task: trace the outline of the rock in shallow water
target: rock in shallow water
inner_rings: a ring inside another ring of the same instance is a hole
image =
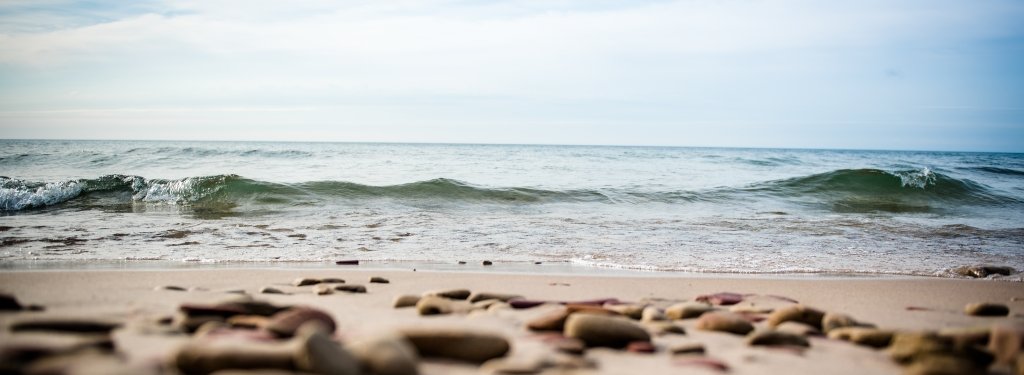
[[[703,330],[725,332],[736,334],[745,335],[754,329],[753,325],[746,319],[739,315],[731,312],[718,311],[706,313],[700,316],[695,324],[695,329]]]
[[[1009,275],[1017,272],[1014,268],[1005,266],[983,265],[974,265],[972,266],[964,266],[953,269],[953,272],[960,275],[977,278],[984,278],[990,275]]]
[[[618,348],[623,347],[634,341],[650,341],[650,336],[644,328],[637,324],[626,319],[615,317],[581,313],[573,313],[567,318],[564,328],[564,336],[579,339],[589,346],[604,346]]]
[[[420,355],[427,357],[438,357],[474,363],[482,363],[491,359],[503,356],[510,350],[509,342],[503,337],[496,334],[449,328],[415,328],[400,331],[402,335],[415,347]]]
[[[979,302],[981,303],[972,303],[965,306],[965,314],[973,316],[1006,316],[1010,313],[1008,307],[1003,304]]]

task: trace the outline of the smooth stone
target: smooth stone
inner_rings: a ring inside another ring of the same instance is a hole
[[[463,261],[458,261],[457,264],[462,265],[464,265],[468,263],[464,261]]]
[[[76,333],[108,333],[113,330],[122,326],[122,323],[108,320],[83,317],[33,317],[16,321],[8,326],[8,330],[12,332],[41,331],[46,331]]]
[[[244,342],[235,340],[193,341],[181,347],[172,357],[172,361],[179,371],[187,375],[209,374],[219,370],[230,369],[274,369],[289,370],[293,368],[293,349],[290,345],[252,342]]]
[[[338,285],[334,286],[334,290],[339,291],[350,293],[366,293],[367,291],[366,287],[362,285],[354,284],[345,284],[343,285]]]
[[[627,344],[625,351],[636,353],[652,353],[656,352],[656,348],[651,342],[647,341],[634,341]]]
[[[153,289],[158,291],[160,290],[175,291],[187,291],[187,289],[183,287],[179,286],[171,285],[168,285],[164,286],[158,286]]]
[[[296,339],[299,348],[293,353],[293,361],[297,369],[319,374],[344,375],[358,375],[362,373],[359,361],[350,352],[331,340],[330,336],[318,327],[306,325],[301,328],[297,334]]]
[[[196,316],[207,315],[218,316],[226,318],[235,315],[244,314],[247,312],[243,307],[229,303],[209,304],[196,304],[184,303],[178,306],[180,311],[190,316]]]
[[[648,306],[642,310],[641,317],[641,322],[647,322],[664,321],[668,319],[661,309],[653,306]]]
[[[675,355],[698,354],[702,355],[705,354],[706,350],[704,345],[700,343],[681,343],[670,346],[668,350],[671,354]]]
[[[642,316],[645,306],[633,304],[607,304],[603,306],[606,309],[614,311],[622,315],[630,318],[636,320],[640,320]]]
[[[703,314],[697,320],[694,326],[696,329],[703,330],[725,332],[736,334],[745,335],[754,329],[753,325],[746,319],[739,315],[731,312],[717,311]]]
[[[967,315],[976,316],[1006,316],[1009,314],[1009,310],[1007,306],[1003,304],[982,302],[980,303],[973,303],[966,305],[964,310]]]
[[[333,333],[336,327],[334,320],[330,315],[322,311],[308,307],[295,307],[276,314],[272,316],[265,326],[267,330],[281,337],[291,337],[295,335],[299,328],[306,324],[314,322],[320,325],[328,333]]]
[[[383,277],[374,276],[369,279],[370,284],[371,283],[378,283],[387,284],[391,282],[387,279]]]
[[[744,296],[738,293],[724,292],[701,295],[694,299],[698,302],[703,302],[714,305],[721,305],[723,306],[734,305],[744,300]]]
[[[488,260],[484,260],[482,263],[483,266],[491,266],[493,264],[492,262]]]
[[[427,296],[419,299],[416,305],[417,312],[421,315],[441,315],[450,314],[455,311],[454,301],[448,299],[435,296]]]
[[[510,343],[503,337],[496,334],[457,329],[435,328],[417,328],[403,330],[402,333],[417,350],[420,356],[444,358],[479,364],[491,359],[503,356],[510,350]]]
[[[419,358],[415,347],[403,337],[394,335],[383,335],[352,342],[346,346],[356,357],[364,368],[377,375],[417,375]]]
[[[441,297],[449,299],[458,300],[465,300],[470,297],[471,293],[468,289],[454,289],[452,290],[446,290],[427,292],[422,296],[434,296]]]
[[[286,294],[281,290],[273,287],[267,286],[268,287],[264,287],[259,290],[259,293],[264,294]]]
[[[237,328],[256,329],[266,326],[270,320],[268,317],[256,315],[237,315],[228,318],[226,322],[229,326]]]
[[[316,295],[329,295],[334,293],[334,288],[330,285],[322,284],[318,284],[313,287],[312,292]]]
[[[222,305],[228,305],[236,307],[242,310],[243,314],[250,315],[271,316],[277,313],[288,309],[289,307],[278,306],[265,301],[257,300],[239,300],[222,303]]]
[[[335,262],[336,265],[359,265],[359,260],[340,260]]]
[[[953,269],[953,272],[963,276],[978,278],[984,278],[990,275],[1009,275],[1017,272],[1014,268],[1005,266],[983,265],[974,265],[972,266],[964,266]]]
[[[480,373],[485,374],[534,374],[539,373],[545,369],[549,365],[543,356],[535,355],[517,355],[513,356],[497,358],[489,360],[480,366]]]
[[[789,322],[784,322],[774,328],[777,331],[784,332],[804,336],[821,336],[823,333],[816,328],[800,322],[788,321]]]
[[[629,320],[623,318],[583,313],[573,313],[566,319],[564,327],[564,336],[581,340],[589,347],[604,346],[608,347],[621,348],[634,341],[650,341],[650,335],[643,327]]]
[[[293,286],[304,286],[320,284],[321,280],[320,279],[310,278],[296,278],[292,283]]]
[[[895,331],[866,327],[842,327],[834,329],[827,334],[830,339],[847,341],[858,345],[867,346],[875,348],[884,348],[891,344]]]
[[[13,295],[2,293],[0,293],[0,311],[19,311],[23,309],[23,306],[18,302],[16,297]]]
[[[905,375],[965,375],[986,374],[985,368],[980,366],[969,359],[953,355],[943,354],[927,355],[915,360],[907,366],[903,373]]]
[[[1008,364],[1012,362],[1017,353],[1021,353],[1024,348],[1024,325],[1019,324],[1013,324],[1003,323],[1001,324],[994,324],[991,328],[988,346],[988,350],[994,355],[997,363]]]
[[[507,302],[514,299],[519,299],[523,298],[523,296],[516,294],[493,293],[481,292],[477,292],[469,296],[469,302],[475,303],[480,301],[493,299],[498,300],[503,302]]]
[[[418,303],[421,298],[420,296],[412,295],[400,295],[395,298],[393,302],[393,308],[399,308],[414,307]]]
[[[992,355],[972,346],[964,347],[956,347],[954,341],[947,337],[940,336],[933,332],[902,332],[895,334],[888,350],[889,355],[897,362],[904,364],[914,362],[926,356],[939,355],[946,355],[966,358],[981,368],[985,368],[993,360]]]
[[[675,320],[696,318],[706,313],[714,310],[714,307],[706,303],[692,302],[682,302],[668,307],[665,311],[665,315],[670,319]]]
[[[530,320],[527,324],[527,328],[534,331],[563,331],[565,322],[569,315],[575,313],[584,313],[611,316],[618,316],[618,313],[601,307],[589,305],[569,305],[562,309],[556,310],[542,315]]]
[[[686,334],[685,328],[672,322],[666,321],[653,321],[651,322],[645,322],[644,324],[647,329],[651,332],[657,335],[661,335],[672,334],[682,335]]]
[[[824,312],[813,308],[802,305],[794,305],[775,310],[774,312],[770,314],[767,320],[767,324],[771,327],[775,327],[784,322],[789,321],[794,321],[807,324],[820,330],[822,326],[822,320],[824,316]]]
[[[874,327],[872,325],[859,322],[849,315],[842,313],[828,312],[822,317],[821,324],[821,328],[823,332],[827,333],[836,328],[861,326],[866,327]]]
[[[526,309],[531,308],[542,305],[548,302],[544,301],[540,301],[520,299],[513,299],[508,302],[512,308],[517,309]]]
[[[806,337],[801,335],[773,330],[758,330],[749,334],[746,339],[746,343],[751,346],[793,346],[807,347],[811,346]]]
[[[326,278],[320,279],[321,283],[338,284],[342,284],[346,282],[344,279],[339,278],[329,277],[330,278]]]

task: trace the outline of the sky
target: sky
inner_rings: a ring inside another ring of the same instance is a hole
[[[485,1],[451,0],[386,1],[150,0],[126,1],[0,0],[0,138],[124,139],[585,144],[884,149],[1024,152],[1024,0],[869,0],[847,1],[774,0],[588,1],[534,0]]]

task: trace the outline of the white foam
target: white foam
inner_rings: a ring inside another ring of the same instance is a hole
[[[0,188],[0,210],[13,211],[29,208],[38,207],[42,207],[63,202],[73,198],[81,194],[84,188],[84,184],[76,181],[65,181],[50,183],[34,188],[25,185],[21,182],[16,180],[7,180],[4,187]],[[21,186],[6,187],[19,184]]]

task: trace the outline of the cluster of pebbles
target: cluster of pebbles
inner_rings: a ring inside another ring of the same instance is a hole
[[[721,333],[741,339],[746,345],[799,352],[808,349],[815,340],[832,340],[884,351],[909,374],[1024,374],[1024,326],[1005,323],[935,331],[909,331],[880,328],[841,312],[823,311],[782,296],[727,293],[704,294],[689,300],[646,299],[629,303],[615,298],[573,301],[532,300],[521,295],[453,289],[395,296],[391,307],[424,317],[536,312],[517,322],[525,334],[542,338],[543,351],[515,350],[518,342],[504,334],[468,328],[437,327],[427,324],[402,327],[371,336],[342,339],[331,312],[304,305],[276,305],[242,293],[216,303],[182,303],[173,316],[137,322],[27,316],[8,325],[0,349],[0,374],[339,374],[418,375],[424,362],[439,361],[473,367],[486,374],[521,374],[601,371],[601,364],[587,353],[597,347],[634,355],[665,355],[677,366],[729,373],[731,366],[699,342],[657,343],[656,337],[687,334],[687,329]],[[182,340],[161,363],[132,362],[118,351],[117,330],[132,329],[154,335],[180,335]],[[320,296],[338,293],[368,293],[366,285],[350,284],[338,278],[298,278],[290,285]],[[979,316],[1005,316],[1010,312],[1004,304],[978,303],[965,306],[964,314]],[[29,311],[11,295],[0,295],[0,311]],[[264,287],[261,294],[288,294],[278,288]],[[368,283],[390,284],[386,278],[374,277]],[[166,285],[157,290],[187,290]]]

